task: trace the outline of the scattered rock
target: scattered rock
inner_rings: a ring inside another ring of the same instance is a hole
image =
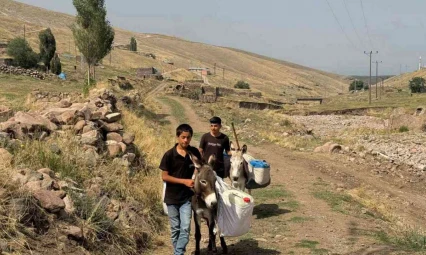
[[[74,130],[78,133],[82,131],[84,126],[86,125],[86,121],[85,120],[81,120],[77,122],[74,126]]]
[[[97,130],[95,126],[93,125],[89,125],[91,124],[84,126],[82,130],[82,132],[83,134],[93,131]]]
[[[9,153],[6,149],[0,148],[0,165],[6,166],[10,166],[11,163],[13,158],[11,153]]]
[[[111,132],[107,134],[107,140],[112,140],[118,142],[118,143],[123,141],[123,139],[121,135],[115,132]]]
[[[58,107],[65,108],[69,108],[72,104],[69,100],[65,99],[63,99],[59,102]]]
[[[104,123],[101,127],[104,131],[109,132],[117,132],[122,130],[123,128],[123,126],[121,124],[117,123]]]
[[[67,234],[67,237],[71,239],[78,240],[83,240],[84,236],[83,237],[83,232],[81,228],[74,226],[68,226],[64,231],[65,234]]]
[[[29,181],[31,182],[27,182],[24,186],[24,188],[25,188],[30,191],[33,192],[35,192],[41,189],[42,189],[42,181]]]
[[[107,114],[105,117],[106,122],[111,123],[119,121],[121,118],[121,113],[117,113],[119,112],[115,113]]]
[[[135,138],[135,135],[132,133],[125,132],[123,135],[123,142],[128,145],[134,142]]]
[[[14,117],[14,121],[20,124],[20,126],[25,128],[29,130],[46,130],[50,132],[58,129],[56,125],[47,119],[39,115],[22,112],[21,111],[16,113]]]
[[[98,142],[100,139],[100,135],[98,131],[97,130],[93,130],[82,134],[81,136],[81,140],[80,141],[84,144],[91,145],[95,146]]]
[[[74,212],[75,210],[74,204],[72,200],[69,196],[65,196],[63,199],[65,206],[64,210],[68,213],[70,214]]]
[[[109,157],[113,158],[117,156],[122,152],[121,150],[121,146],[118,144],[109,144],[108,146],[107,144],[108,153]]]
[[[65,208],[65,204],[63,200],[53,191],[43,190],[39,190],[33,193],[33,194],[36,199],[40,202],[41,207],[53,213],[58,212],[60,210]]]
[[[121,148],[121,152],[125,153],[127,150],[127,145],[124,143],[123,142],[119,142],[118,144]]]

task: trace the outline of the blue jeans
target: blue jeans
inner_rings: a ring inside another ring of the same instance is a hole
[[[167,206],[171,229],[171,237],[173,245],[174,251],[174,255],[182,255],[186,252],[186,247],[189,241],[190,230],[191,216],[192,216],[191,201],[190,200],[182,204],[174,205],[167,204]]]

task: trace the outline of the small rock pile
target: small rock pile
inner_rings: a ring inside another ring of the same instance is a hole
[[[83,94],[81,93],[73,92],[75,93],[61,92],[57,92],[45,91],[35,90],[30,93],[32,102],[58,102],[64,99],[65,99],[71,102],[78,102],[83,100]]]
[[[125,90],[129,90],[133,89],[133,87],[131,83],[126,78],[121,76],[117,76],[115,79],[110,78],[108,81],[112,87],[118,86],[120,89]]]
[[[323,145],[315,148],[314,151],[314,152],[319,153],[325,153],[327,152],[332,153],[336,153],[341,151],[342,150],[342,146],[338,144],[332,142],[328,142]]]
[[[37,202],[36,208],[31,208],[27,203],[25,198],[14,198],[9,202],[17,216],[18,214],[23,224],[31,226],[36,233],[46,233],[52,226],[57,225],[59,241],[65,244],[69,240],[84,241],[89,235],[89,229],[79,226],[77,217],[78,217],[76,202],[80,199],[100,198],[97,206],[103,209],[109,221],[115,224],[119,224],[128,228],[137,221],[141,220],[139,212],[143,209],[140,204],[131,200],[123,202],[104,196],[97,192],[95,186],[102,181],[99,177],[94,178],[86,181],[92,184],[90,190],[85,194],[81,189],[76,187],[76,183],[68,178],[61,180],[50,168],[43,168],[36,171],[26,168],[13,171],[11,178],[11,185],[15,186],[18,185],[19,189],[30,193]],[[0,158],[2,163],[10,163],[12,159],[12,155],[4,149],[0,148]],[[8,193],[2,188],[0,188],[0,198],[5,200]],[[63,221],[55,221],[60,218]]]
[[[102,211],[106,218],[101,221],[116,226],[122,226],[130,228],[144,221],[144,206],[130,197],[125,201],[120,201],[112,198],[101,188],[104,182],[103,177],[94,177],[84,181],[84,185],[87,189],[82,189],[80,184],[47,168],[38,169],[21,168],[10,170],[11,190],[27,191],[32,196],[10,197],[9,192],[4,187],[0,187],[0,200],[7,200],[6,204],[11,206],[14,211],[13,215],[17,216],[28,229],[25,231],[33,231],[35,236],[41,234],[50,234],[54,232],[58,253],[68,252],[70,248],[90,239],[93,234],[93,230],[81,223],[83,219],[78,210],[91,201],[95,201],[96,209]],[[77,140],[86,154],[95,160],[102,157],[107,157],[127,168],[140,166],[142,162],[141,156],[134,144],[135,135],[124,131],[120,123],[121,115],[116,105],[117,99],[111,91],[103,89],[95,91],[86,103],[72,103],[68,100],[64,99],[48,108],[38,112],[24,112],[20,111],[6,121],[0,123],[0,145],[18,143],[25,139],[37,139],[41,141],[50,139],[54,136],[60,137],[64,134],[74,134],[73,138]],[[0,147],[0,169],[12,169],[12,154],[7,150]],[[9,241],[6,251],[14,251]],[[28,203],[28,199],[33,199],[38,203]]]
[[[102,156],[113,158],[118,158],[114,160],[124,166],[137,166],[141,163],[140,154],[133,142],[135,138],[133,133],[124,132],[123,127],[120,123],[121,115],[116,106],[117,100],[111,91],[103,89],[93,96],[85,103],[72,103],[68,100],[64,99],[54,105],[54,107],[38,112],[25,112],[19,111],[11,118],[4,122],[0,122],[0,139],[6,139],[11,145],[27,138],[41,140],[48,139],[48,137],[54,133],[62,134],[67,130],[73,131],[82,146],[83,150],[89,154],[94,161],[93,163]]]
[[[18,75],[25,76],[29,76],[38,79],[43,80],[49,77],[52,77],[56,75],[52,74],[48,74],[32,69],[27,69],[19,67],[10,66],[6,65],[0,65],[0,73]]]

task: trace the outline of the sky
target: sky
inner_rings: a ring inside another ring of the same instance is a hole
[[[164,34],[209,44],[236,48],[326,71],[346,75],[369,75],[369,56],[363,52],[379,52],[372,55],[372,61],[383,61],[379,65],[379,74],[397,74],[417,70],[419,63],[419,57],[423,56],[426,65],[426,1],[422,0],[272,0],[257,1],[249,0],[215,0],[211,1],[199,0],[158,0],[154,1],[136,0],[105,0],[110,22],[115,26],[137,32]],[[21,2],[74,15],[75,11],[71,0],[18,0]],[[375,64],[373,64],[371,73],[375,74]]]

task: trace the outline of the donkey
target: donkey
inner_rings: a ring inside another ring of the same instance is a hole
[[[210,156],[207,164],[199,159],[191,153],[188,153],[198,172],[195,176],[194,183],[194,192],[195,194],[192,198],[192,209],[194,213],[195,231],[196,246],[195,255],[200,255],[200,246],[201,234],[200,227],[202,218],[206,221],[209,231],[209,241],[208,250],[217,253],[216,240],[216,232],[215,228],[217,220],[217,196],[215,190],[216,175],[213,169],[216,159],[214,155]],[[223,254],[227,254],[227,246],[223,236],[221,236],[220,241],[223,252]]]
[[[245,190],[245,185],[248,180],[248,166],[243,157],[243,156],[247,151],[247,145],[244,144],[241,149],[236,149],[231,140],[230,144],[231,152],[231,157],[230,161],[231,165],[230,174],[230,178],[232,183],[232,187],[233,187],[244,192]],[[248,193],[251,194],[251,190],[248,190]]]

